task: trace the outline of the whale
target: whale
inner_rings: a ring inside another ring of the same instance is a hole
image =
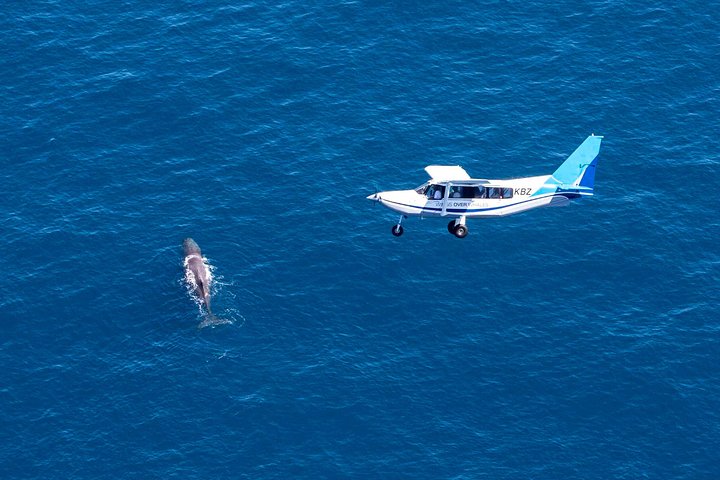
[[[193,239],[188,237],[184,239],[183,246],[185,277],[187,283],[197,297],[201,304],[207,310],[207,314],[203,320],[198,326],[199,329],[208,326],[232,323],[230,320],[222,319],[214,315],[211,308],[211,295],[210,295],[212,276],[203,256],[200,247]]]

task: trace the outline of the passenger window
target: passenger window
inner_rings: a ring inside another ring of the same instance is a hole
[[[452,186],[450,192],[450,197],[453,198],[458,198],[461,196],[460,187]]]
[[[486,196],[486,192],[484,187],[473,187],[473,198],[485,198]]]
[[[501,198],[501,189],[499,188],[493,187],[489,187],[488,189],[487,187],[488,194],[488,198],[492,198],[494,199]]]
[[[507,199],[512,198],[513,196],[513,189],[511,188],[504,188],[502,194],[502,198]]]

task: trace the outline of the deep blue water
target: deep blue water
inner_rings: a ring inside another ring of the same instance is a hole
[[[720,320],[717,305],[720,295],[718,112],[720,108],[720,11],[716,2],[631,3],[618,1],[354,2],[139,2],[54,0],[4,3],[0,10],[0,120],[2,249],[0,375],[0,478],[309,478],[548,479],[571,478],[720,478]],[[401,239],[389,235],[397,215],[364,199],[371,192],[421,185],[427,164],[459,164],[480,179],[549,174],[590,133],[605,135],[593,196],[561,209],[538,210],[500,219],[470,221],[467,239],[452,238],[441,219],[409,219]],[[197,330],[202,315],[183,285],[181,241],[193,236],[215,269],[214,309],[235,324]]]

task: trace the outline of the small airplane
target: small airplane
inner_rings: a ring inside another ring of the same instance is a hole
[[[571,200],[593,195],[595,173],[602,136],[592,134],[550,175],[501,180],[472,179],[462,167],[435,165],[424,167],[429,176],[430,180],[413,190],[385,191],[369,195],[367,199],[377,202],[401,214],[397,224],[392,227],[392,234],[397,237],[403,234],[402,220],[410,216],[437,216],[454,218],[448,225],[448,231],[460,239],[468,235],[467,218],[504,216],[546,206],[566,206]]]

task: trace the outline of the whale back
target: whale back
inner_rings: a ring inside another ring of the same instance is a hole
[[[185,256],[194,255],[202,256],[201,250],[196,242],[191,238],[186,238],[183,242],[183,249]]]
[[[209,301],[210,291],[210,282],[209,273],[200,249],[196,242],[191,238],[186,238],[183,242],[183,249],[185,257],[185,262],[184,260],[186,278],[187,282],[195,291],[198,295],[200,299],[210,311]]]

